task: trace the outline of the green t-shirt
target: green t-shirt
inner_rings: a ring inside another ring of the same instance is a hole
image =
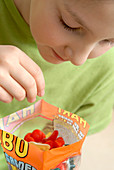
[[[38,51],[37,46],[31,34],[29,27],[25,22],[19,13],[14,4],[13,0],[0,0],[0,45],[12,45],[16,46],[26,53],[26,54],[38,64],[42,70],[44,75],[46,85],[45,92],[43,99],[49,103],[71,112],[77,114],[83,118],[89,123],[90,127],[88,134],[92,134],[97,132],[101,130],[107,126],[111,120],[112,115],[112,111],[114,100],[114,48],[113,48],[105,54],[97,58],[91,60],[87,60],[86,63],[81,66],[75,66],[68,62],[63,63],[55,65],[47,62],[41,57]],[[0,117],[4,117],[25,107],[26,107],[32,104],[28,103],[26,99],[20,102],[15,100],[8,104],[0,102]],[[0,167],[3,166],[2,170],[7,169],[2,162],[3,160],[1,155],[0,157]],[[42,99],[39,97],[37,97],[37,100]]]

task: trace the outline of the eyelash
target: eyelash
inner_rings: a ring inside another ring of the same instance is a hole
[[[77,28],[73,28],[67,25],[63,20],[63,19],[60,18],[60,22],[64,28],[65,29],[69,31],[76,32],[81,30],[81,28],[79,27]]]
[[[60,22],[64,28],[65,29],[72,32],[77,32],[77,30],[79,34],[82,29],[81,27],[75,28],[73,28],[69,26],[64,22],[62,18],[60,18]],[[105,39],[107,40],[103,40],[103,43],[107,44],[105,43],[107,43],[114,46],[114,41],[112,41]]]
[[[105,39],[107,40],[103,40],[104,43],[107,43],[111,45],[114,45],[114,41],[112,41]]]

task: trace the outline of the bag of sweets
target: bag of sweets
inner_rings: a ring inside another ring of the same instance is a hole
[[[77,115],[70,112],[49,104],[43,100],[40,100],[33,105],[18,111],[10,115],[0,119],[0,128],[1,126],[0,135],[0,140],[3,150],[8,166],[9,170],[73,170],[73,169],[77,170],[79,165],[81,154],[81,148],[87,134],[89,127],[88,123]]]

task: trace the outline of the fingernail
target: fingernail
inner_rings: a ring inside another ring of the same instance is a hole
[[[46,90],[41,90],[38,94],[38,96],[42,97],[43,95],[44,97],[45,91]]]
[[[30,101],[34,102],[36,101],[36,98],[35,98]]]
[[[36,101],[36,98],[32,99],[28,99],[29,102],[32,103]]]

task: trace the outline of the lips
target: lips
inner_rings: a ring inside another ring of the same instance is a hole
[[[69,60],[65,60],[62,58],[53,50],[54,55],[58,60],[63,61],[67,61]]]

